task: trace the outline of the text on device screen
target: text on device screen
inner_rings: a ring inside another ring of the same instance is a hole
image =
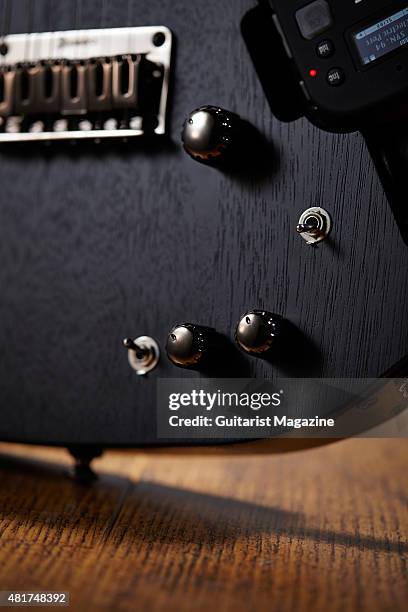
[[[367,65],[383,57],[408,43],[408,5],[407,7],[389,16],[357,33],[353,36],[362,64]]]

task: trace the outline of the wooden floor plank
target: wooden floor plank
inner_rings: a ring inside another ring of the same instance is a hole
[[[65,476],[67,459],[63,451],[2,445],[0,501],[1,520],[0,585],[2,589],[69,589],[75,610],[208,610],[215,606],[217,610],[320,611],[367,610],[392,611],[404,610],[408,599],[407,581],[408,485],[407,469],[408,443],[404,440],[354,440],[342,441],[324,448],[283,455],[251,457],[201,457],[148,456],[127,452],[108,453],[95,464],[102,477],[91,488],[74,483]]]

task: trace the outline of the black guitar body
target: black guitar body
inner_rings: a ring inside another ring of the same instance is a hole
[[[0,150],[0,393],[2,409],[0,436],[2,440],[68,445],[137,446],[157,444],[155,412],[157,378],[197,377],[196,372],[175,367],[165,356],[164,346],[170,329],[177,323],[191,322],[217,329],[230,345],[217,377],[379,377],[408,354],[408,253],[361,134],[332,135],[319,130],[304,119],[285,124],[273,118],[241,34],[241,19],[254,5],[253,0],[154,0],[59,2],[13,0],[9,33],[107,27],[163,25],[171,29],[175,42],[167,136],[116,142],[4,144]],[[218,169],[194,162],[183,150],[180,137],[183,122],[191,110],[209,103],[236,112],[258,130],[259,142],[254,138],[248,163],[238,171]],[[281,360],[269,361],[247,356],[235,346],[234,333],[239,316],[250,309],[265,309],[285,317],[296,331]],[[142,335],[154,337],[162,350],[160,364],[148,377],[138,376],[130,366],[121,340]],[[316,247],[308,246],[295,230],[303,210],[319,205],[329,212],[334,226],[328,239]],[[28,16],[27,4],[35,5]]]

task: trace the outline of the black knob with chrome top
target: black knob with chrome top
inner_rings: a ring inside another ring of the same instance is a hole
[[[235,335],[236,342],[243,351],[251,355],[260,357],[265,356],[278,344],[284,334],[284,319],[278,315],[262,310],[251,310],[243,315],[238,322]]]
[[[201,369],[205,368],[209,365],[209,361],[216,343],[216,333],[214,329],[190,323],[183,323],[173,327],[168,335],[166,345],[166,350],[169,360],[175,365],[182,368]]]
[[[240,117],[236,114],[216,106],[203,106],[192,111],[189,115],[184,124],[182,134],[182,140],[185,151],[195,160],[203,163],[214,164],[221,163],[229,159],[235,147],[236,142],[239,138],[239,133],[241,126],[241,122]]]

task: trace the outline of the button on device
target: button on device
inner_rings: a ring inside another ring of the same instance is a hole
[[[333,68],[328,72],[327,77],[327,81],[329,85],[334,86],[338,86],[343,84],[345,80],[345,75],[342,69],[340,68]]]
[[[332,41],[330,40],[323,40],[317,45],[316,50],[316,52],[319,58],[325,59],[328,58],[332,56],[334,52],[334,45]]]
[[[333,23],[333,21],[329,5],[326,0],[317,0],[298,10],[295,15],[301,34],[305,39],[310,40],[317,36],[330,27]]]

